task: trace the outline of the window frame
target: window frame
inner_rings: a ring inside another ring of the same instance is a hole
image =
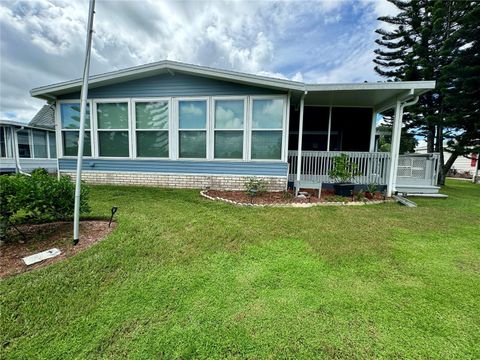
[[[132,157],[136,159],[149,160],[167,160],[172,159],[172,155],[174,150],[172,142],[172,133],[173,111],[172,107],[173,99],[172,97],[155,97],[153,98],[131,98],[131,127],[133,135],[132,136],[133,140]],[[136,103],[157,102],[161,102],[165,100],[168,104],[168,129],[137,129],[136,122]],[[168,157],[143,157],[137,155],[137,131],[150,131],[155,132],[162,131],[166,131],[168,135]]]
[[[132,147],[133,143],[132,138],[132,113],[131,98],[106,98],[104,99],[92,99],[93,107],[90,108],[93,110],[93,119],[91,116],[91,129],[93,132],[91,136],[91,142],[95,144],[94,148],[95,152],[92,152],[92,157],[98,159],[109,159],[113,160],[118,159],[133,159],[133,151]],[[127,123],[128,127],[125,129],[99,129],[98,125],[97,106],[99,104],[104,104],[107,103],[127,103]],[[99,152],[100,149],[98,132],[114,132],[112,131],[123,132],[128,132],[128,146],[129,156],[100,156]]]
[[[175,134],[174,151],[176,151],[170,155],[175,155],[170,157],[171,160],[201,161],[208,161],[213,159],[213,155],[211,151],[210,141],[211,141],[211,122],[212,116],[211,111],[211,96],[192,96],[190,97],[178,97],[174,98],[174,105],[175,109],[174,116],[174,124],[175,128],[172,132]],[[190,129],[180,129],[180,119],[179,106],[181,101],[204,101],[206,104],[206,121],[204,130],[200,128]],[[181,131],[205,131],[206,135],[206,141],[205,158],[192,158],[180,157],[180,143],[179,139]]]
[[[63,132],[79,132],[79,129],[63,129],[61,121],[61,104],[77,104],[81,103],[80,99],[76,100],[72,99],[66,100],[58,100],[55,109],[55,132],[56,144],[57,158],[76,159],[77,155],[65,155],[63,147]],[[91,156],[83,156],[83,158],[94,158],[94,151],[95,145],[93,139],[94,130],[93,117],[93,100],[87,100],[87,104],[89,104],[90,120],[90,129],[85,129],[85,132],[90,131],[91,148],[90,150]]]
[[[287,141],[286,136],[288,136],[288,132],[286,130],[286,123],[288,115],[289,110],[287,106],[288,100],[288,95],[260,95],[250,96],[249,103],[249,117],[250,119],[248,132],[249,132],[248,136],[249,140],[248,149],[248,161],[255,162],[286,162],[286,155]],[[253,104],[255,100],[283,100],[282,121],[281,128],[257,128],[259,129],[253,127]],[[254,131],[263,131],[267,132],[278,131],[282,132],[281,140],[282,138],[282,145],[279,159],[252,159],[252,135]]]
[[[211,158],[212,161],[247,161],[248,136],[249,114],[249,96],[211,96],[211,129],[210,127],[211,134],[211,141],[209,144],[208,141],[206,146],[210,148]],[[215,128],[215,119],[216,101],[237,101],[240,100],[244,102],[244,110],[243,129],[235,129]],[[243,141],[242,158],[233,159],[229,158],[215,158],[215,131],[242,131]]]

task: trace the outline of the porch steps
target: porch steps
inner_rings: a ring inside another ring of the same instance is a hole
[[[405,185],[397,184],[396,186],[396,190],[398,193],[407,194],[437,194],[440,189],[440,187],[439,186],[429,185]]]
[[[448,195],[444,194],[439,194],[441,193],[436,194],[424,193],[426,194],[416,193],[408,193],[404,196],[409,197],[416,197],[435,198],[448,198]]]
[[[417,204],[414,202],[405,198],[402,196],[397,195],[393,195],[392,198],[396,200],[398,202],[408,207],[417,207]]]

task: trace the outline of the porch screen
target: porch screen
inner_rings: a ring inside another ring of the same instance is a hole
[[[77,156],[78,152],[78,144],[80,117],[80,103],[64,103],[60,105],[61,127],[62,138],[63,156]],[[86,108],[85,129],[85,139],[83,156],[91,156],[91,144],[90,137],[91,139],[90,128],[90,107],[88,103]]]
[[[194,100],[190,101],[179,101],[179,158],[206,158],[206,140],[207,108],[207,102],[203,100]]]
[[[22,130],[17,132],[18,150],[20,159],[21,158],[30,158],[31,156],[30,138],[30,134],[28,130]]]
[[[253,100],[252,109],[252,126],[251,149],[251,159],[266,159],[281,160],[283,130],[284,108],[284,99],[262,99],[260,100]]]
[[[168,130],[169,126],[169,105],[168,101],[158,101],[154,102],[135,102],[136,134],[136,149],[138,157],[169,157],[169,144],[168,140],[169,136]]]
[[[243,159],[244,122],[245,113],[244,109],[245,105],[244,100],[215,100],[214,141],[214,157],[221,159]]]
[[[129,146],[128,103],[97,103],[98,138],[99,156],[106,157],[129,157]]]

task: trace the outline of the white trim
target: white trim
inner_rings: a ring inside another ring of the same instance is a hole
[[[105,98],[100,99],[93,99],[93,121],[91,117],[91,125],[92,131],[94,136],[91,135],[92,141],[96,144],[92,147],[97,151],[93,155],[94,158],[103,159],[133,159],[132,146],[132,134],[131,127],[132,129],[131,104],[131,98]],[[115,104],[118,103],[127,103],[127,128],[115,129],[100,129],[98,126],[98,117],[97,104]],[[121,156],[117,157],[109,156],[100,156],[99,136],[99,132],[128,132],[128,156]]]
[[[425,89],[427,90],[434,89],[436,82],[432,80],[433,81],[406,81],[388,82],[366,83],[343,83],[321,84],[306,84],[305,87],[308,92],[321,91],[334,91],[357,90],[386,90],[390,89],[395,90],[400,90],[407,89],[405,90],[416,89]]]
[[[248,100],[249,102],[248,96],[212,96],[211,98],[212,104],[211,109],[211,113],[212,117],[211,122],[212,140],[210,145],[211,149],[211,160],[230,161],[246,161],[247,159],[246,149],[247,145],[247,122]],[[243,101],[243,128],[215,128],[215,118],[216,102],[219,101]],[[215,148],[215,131],[229,131],[242,132],[243,138],[242,145],[243,143],[242,153],[242,157],[233,159],[223,158],[215,158],[214,154]]]
[[[372,119],[371,128],[370,141],[369,150],[370,152],[374,152],[375,150],[375,146],[376,128],[376,123],[377,113],[374,108],[373,110],[372,108]]]
[[[332,118],[333,106],[329,106],[329,116],[328,121],[327,140],[327,147],[326,151],[328,152],[330,151],[331,143],[331,134]]]
[[[249,129],[248,136],[250,140],[249,149],[249,154],[248,161],[272,161],[283,162],[287,161],[288,157],[285,153],[285,149],[287,142],[285,141],[286,125],[286,119],[287,117],[286,112],[288,99],[288,95],[282,95],[258,95],[250,96],[249,101],[250,106],[249,113]],[[267,132],[278,131],[282,131],[282,144],[280,156],[280,159],[251,159],[252,137],[252,133],[255,131],[263,131]],[[282,123],[281,127],[277,128],[253,128],[253,102],[256,100],[274,100],[279,99],[283,101],[283,108],[282,115],[283,113]]]
[[[171,117],[172,97],[156,97],[154,98],[131,98],[130,101],[131,101],[130,114],[132,134],[130,144],[131,144],[130,148],[133,159],[161,159],[165,160],[171,158]],[[136,103],[152,103],[154,102],[166,102],[168,107],[168,111],[167,128],[159,129],[154,128],[148,129],[137,129],[136,122]],[[137,131],[150,131],[155,132],[162,131],[166,131],[168,135],[168,157],[150,157],[138,156],[137,151]]]
[[[210,160],[209,155],[209,134],[210,122],[211,118],[210,109],[210,97],[202,97],[174,97],[175,115],[175,122],[177,127],[176,132],[177,148],[176,159],[187,160],[204,160],[202,161]],[[181,129],[179,125],[180,118],[179,117],[179,103],[183,101],[204,101],[206,104],[206,111],[205,128],[185,129]],[[179,137],[181,131],[204,131],[206,134],[206,141],[205,158],[188,158],[180,157]]]

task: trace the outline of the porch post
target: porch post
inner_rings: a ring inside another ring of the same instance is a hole
[[[397,100],[396,102],[394,116],[394,121],[392,129],[392,135],[390,156],[389,173],[387,187],[387,196],[392,196],[394,189],[395,189],[397,173],[400,144],[402,123],[403,113],[403,107],[401,101]]]
[[[295,195],[297,195],[299,190],[301,174],[302,152],[303,127],[304,107],[304,102],[305,94],[303,94],[300,101],[299,127],[298,143],[297,160],[297,167],[296,178],[297,186],[295,186]]]
[[[327,152],[331,151],[330,150],[331,136],[331,132],[332,114],[332,106],[330,106],[329,109],[328,129],[327,138]]]
[[[377,112],[374,110],[373,109],[372,121],[370,139],[370,143],[369,152],[374,152],[375,150],[375,144],[376,128],[376,124]]]

